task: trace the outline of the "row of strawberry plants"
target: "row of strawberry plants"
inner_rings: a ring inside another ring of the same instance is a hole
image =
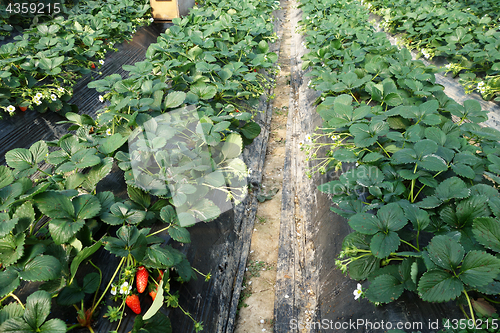
[[[60,0],[57,4],[55,9],[53,5],[52,6],[53,1],[47,0],[43,0],[35,2],[25,2],[24,9],[22,4],[18,2],[8,1],[4,3],[0,4],[0,41],[10,36],[14,32],[21,32],[33,25],[40,24],[49,21],[54,17],[61,14],[67,14],[75,4],[73,1]]]
[[[60,16],[49,22],[37,25],[19,36],[15,37],[15,42],[0,46],[0,110],[13,116],[17,106],[22,112],[28,108],[43,112],[49,110],[67,112],[73,109],[68,102],[73,94],[72,88],[79,78],[104,64],[105,53],[114,49],[114,43],[130,39],[136,28],[149,22],[148,18],[149,4],[143,0],[131,0],[123,1],[113,0],[103,4],[98,1],[80,1],[79,6],[75,7],[67,18]]]
[[[127,306],[137,314],[143,313],[138,295],[148,289],[153,300],[150,310],[135,319],[134,331],[162,328],[167,333],[170,326],[168,318],[157,311],[164,305],[178,307],[178,295],[171,290],[173,278],[186,282],[197,276],[184,255],[155,235],[166,231],[175,242],[190,243],[190,235],[185,225],[216,218],[222,211],[210,198],[223,196],[236,202],[246,194],[246,167],[239,157],[245,144],[249,144],[261,129],[252,119],[258,99],[272,81],[260,68],[269,68],[277,56],[268,50],[267,40],[274,40],[270,12],[277,7],[275,2],[215,0],[195,9],[184,19],[174,20],[174,24],[149,50],[145,61],[126,67],[132,74],[125,80],[113,75],[89,85],[105,90],[108,85],[114,89],[104,96],[110,101],[98,119],[72,113],[66,115],[74,133],[52,142],[39,141],[27,149],[14,149],[6,154],[7,166],[0,166],[0,209],[3,221],[0,236],[0,294],[2,301],[11,298],[18,300],[0,309],[1,331],[14,330],[64,332],[80,326],[91,330],[96,311],[109,291],[116,304],[108,304],[107,319],[118,322],[117,332]],[[115,162],[125,173],[128,199],[116,198],[111,192],[97,192],[97,184],[109,174]],[[74,305],[78,311],[78,324],[68,327],[59,318],[46,321],[51,295],[60,305]],[[120,260],[110,281],[104,281],[101,271],[90,258],[102,246]],[[45,281],[24,305],[15,294],[22,281]],[[82,279],[77,273],[80,265],[87,260],[96,270]],[[133,167],[138,160],[159,162],[154,165]],[[157,232],[150,229],[157,221],[165,224]],[[203,329],[202,323],[195,322],[195,331]],[[143,131],[148,137],[137,139]],[[177,57],[165,61],[162,57]]]
[[[320,185],[318,190],[331,194],[334,205],[332,210],[344,217],[354,231],[345,237],[336,265],[357,281],[370,281],[367,291],[357,290],[354,295],[362,295],[375,304],[392,302],[400,297],[405,290],[417,293],[422,300],[434,303],[456,300],[460,306],[467,305],[474,320],[471,298],[500,294],[500,260],[496,257],[500,251],[499,233],[500,197],[498,186],[500,180],[499,131],[478,125],[488,118],[477,101],[469,100],[462,106],[446,96],[441,85],[435,83],[436,68],[412,59],[410,51],[392,46],[384,32],[377,32],[368,22],[368,11],[359,2],[350,0],[328,0],[320,2],[303,0],[301,6],[303,11],[302,28],[306,34],[305,44],[311,51],[304,56],[303,68],[311,67],[309,86],[322,92],[316,109],[324,121],[321,131],[310,136],[301,144],[310,159],[316,161],[310,172],[322,172],[344,169],[339,179]],[[452,122],[452,115],[459,119],[458,123]]]
[[[411,49],[416,47],[427,60],[437,56],[445,57],[450,63],[446,66],[446,72],[452,72],[455,76],[460,75],[460,83],[464,86],[467,93],[477,91],[487,100],[494,99],[500,102],[500,14],[493,5],[488,11],[483,1],[471,1],[464,3],[457,1],[423,1],[415,2],[379,0],[367,0],[366,5],[369,9],[383,18],[382,26],[391,32],[403,34],[405,46]]]

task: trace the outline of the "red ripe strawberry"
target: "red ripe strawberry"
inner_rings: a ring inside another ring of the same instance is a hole
[[[136,283],[137,289],[139,293],[143,293],[147,287],[149,274],[145,267],[144,266],[140,266],[137,271],[136,274]]]
[[[154,302],[155,299],[157,294],[156,289],[155,291],[151,291],[149,294]]]
[[[94,63],[91,63],[91,68],[93,69],[97,68],[96,67]]]
[[[255,72],[257,72],[257,69],[252,70]]]
[[[23,110],[23,112],[27,110],[27,107],[25,106],[20,107],[22,106],[19,107],[22,112]]]
[[[127,306],[135,313],[140,315],[141,311],[140,303],[138,295],[134,294],[129,296],[126,298],[126,302]]]

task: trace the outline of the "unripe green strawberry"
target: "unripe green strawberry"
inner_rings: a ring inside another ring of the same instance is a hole
[[[129,296],[126,298],[126,302],[127,306],[135,313],[140,315],[141,311],[140,303],[138,295],[134,294]]]
[[[143,293],[147,287],[149,274],[145,267],[144,266],[140,266],[137,271],[136,274],[136,283],[137,289],[139,293]]]

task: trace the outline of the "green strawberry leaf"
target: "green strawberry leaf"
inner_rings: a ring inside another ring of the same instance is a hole
[[[371,302],[388,303],[393,301],[399,298],[402,294],[404,290],[404,285],[396,277],[387,274],[383,274],[375,278],[371,283],[369,287],[366,291],[366,296]]]
[[[423,274],[418,283],[418,290],[420,298],[428,302],[446,302],[457,298],[461,294],[464,287],[462,282],[456,277],[445,271],[439,270],[432,270]]]

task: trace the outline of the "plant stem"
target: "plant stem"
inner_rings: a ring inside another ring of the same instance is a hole
[[[98,305],[106,294],[114,279],[119,270],[125,259],[123,256],[119,264],[109,282],[105,290],[102,294],[98,301],[93,306],[91,312],[93,313],[97,307]]]
[[[490,298],[485,295],[483,295],[483,298],[488,301],[492,303],[499,304],[500,304],[500,301],[496,301]]]
[[[70,331],[75,328],[80,327],[82,326],[78,323],[79,324],[75,324],[73,325],[68,327],[67,330],[68,331]]]
[[[475,320],[473,308],[469,297],[465,289],[465,287],[463,291],[466,297],[468,304],[471,316],[472,319],[475,324]]]
[[[377,143],[384,152],[390,159],[391,156],[389,154],[384,148],[378,141],[376,141]]]
[[[101,286],[102,280],[102,272],[90,259],[89,262],[92,266],[98,270],[100,278],[99,282],[99,286],[96,291],[94,295],[93,303],[94,305],[97,297],[97,295],[98,291],[100,286]]]
[[[410,243],[402,239],[401,238],[401,242],[402,242],[408,245],[419,252],[420,252],[419,249]]]
[[[157,234],[167,230],[172,226],[172,224],[168,224],[170,225],[166,227],[157,231],[146,236],[147,237],[149,237]]]
[[[7,295],[13,298],[20,304],[23,309],[25,309],[25,307],[21,301],[16,295],[11,292],[12,293],[10,293]]]

